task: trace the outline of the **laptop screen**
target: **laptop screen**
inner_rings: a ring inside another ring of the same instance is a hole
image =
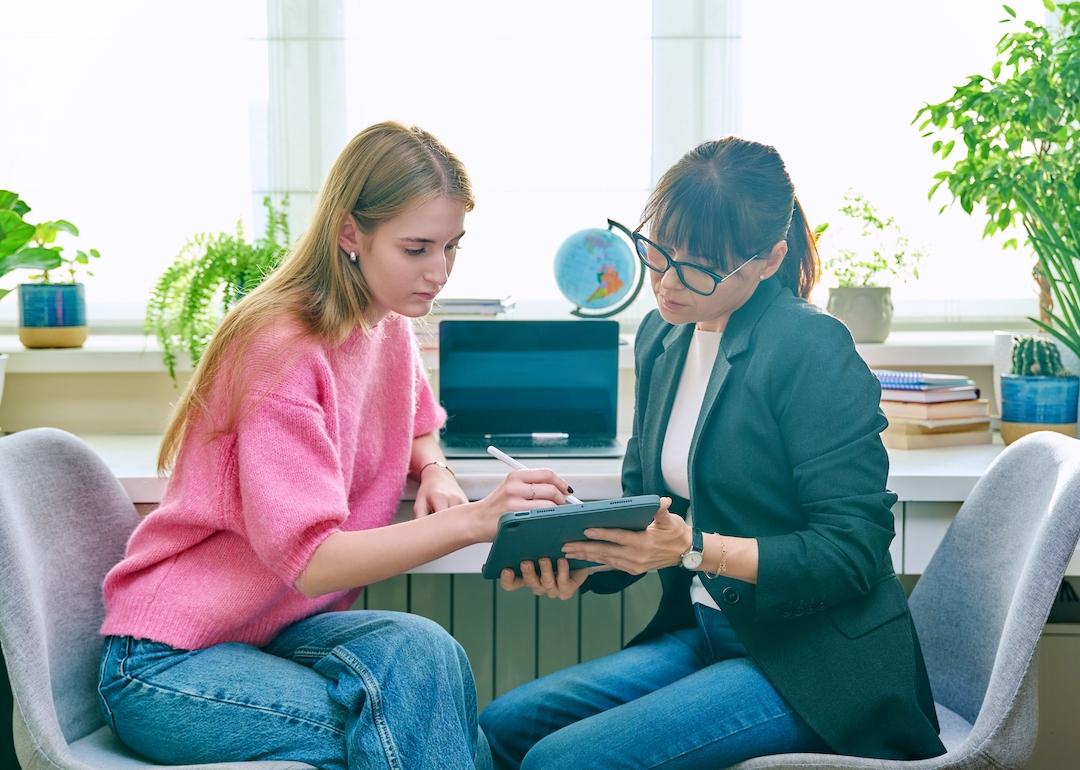
[[[618,323],[614,321],[585,320],[555,321],[489,321],[443,320],[439,326],[439,399],[449,415],[443,437],[543,433],[564,433],[571,437],[588,434],[615,437],[616,428],[618,369]]]

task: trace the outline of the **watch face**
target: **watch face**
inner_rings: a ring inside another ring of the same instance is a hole
[[[691,570],[695,570],[699,568],[703,561],[703,553],[696,551],[691,551],[682,557],[682,566],[687,569]]]

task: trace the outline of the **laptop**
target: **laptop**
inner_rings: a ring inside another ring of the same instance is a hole
[[[625,448],[616,438],[619,333],[618,322],[595,320],[537,321],[511,320],[446,320],[439,324],[439,398],[449,417],[440,437],[443,450],[449,458],[486,456],[486,447],[493,444],[513,456],[550,457],[621,457]]]

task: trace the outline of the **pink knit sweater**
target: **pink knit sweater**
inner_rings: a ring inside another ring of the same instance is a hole
[[[307,598],[293,587],[318,545],[334,531],[370,529],[388,524],[396,512],[408,469],[413,438],[437,430],[446,414],[435,401],[407,318],[390,314],[368,334],[359,329],[336,348],[305,337],[291,355],[286,353],[289,330],[285,325],[261,336],[237,364],[255,385],[245,393],[270,393],[251,399],[234,432],[207,441],[207,427],[200,421],[184,441],[160,507],[139,524],[128,542],[125,558],[109,572],[104,582],[105,618],[101,633],[145,638],[187,650],[229,641],[265,645],[287,624],[322,611],[348,608],[360,589]],[[221,397],[210,401],[215,410],[223,408]]]

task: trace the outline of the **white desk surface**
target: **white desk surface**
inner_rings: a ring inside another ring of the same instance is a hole
[[[958,502],[964,500],[980,476],[1003,448],[998,436],[991,445],[920,450],[890,450],[891,465],[888,486],[897,493],[901,502]],[[127,435],[83,434],[82,438],[102,457],[136,503],[158,503],[166,482],[157,477],[154,470],[160,435]],[[580,499],[604,499],[621,495],[619,459],[553,459],[547,460],[533,459],[530,464],[553,468],[570,481]],[[479,499],[491,491],[507,472],[506,467],[492,458],[451,461],[458,478],[469,499]],[[477,573],[484,561],[489,548],[488,544],[477,544],[460,550],[411,570],[420,573]],[[403,493],[400,517],[407,517],[416,486],[410,479]]]
[[[901,502],[935,501],[940,502],[958,502],[964,500],[978,479],[1003,448],[999,437],[995,436],[995,442],[989,445],[913,450],[889,450],[890,460],[889,488],[896,492]],[[81,436],[105,461],[136,503],[157,503],[166,482],[156,476],[155,465],[160,435],[128,435],[86,434]],[[531,460],[532,465],[553,468],[570,481],[580,499],[603,499],[620,495],[620,460],[614,458],[598,459],[561,459]],[[485,496],[506,473],[506,467],[493,459],[479,458],[451,462],[464,490],[473,500]],[[410,501],[415,491],[415,484],[410,481],[402,498]]]

